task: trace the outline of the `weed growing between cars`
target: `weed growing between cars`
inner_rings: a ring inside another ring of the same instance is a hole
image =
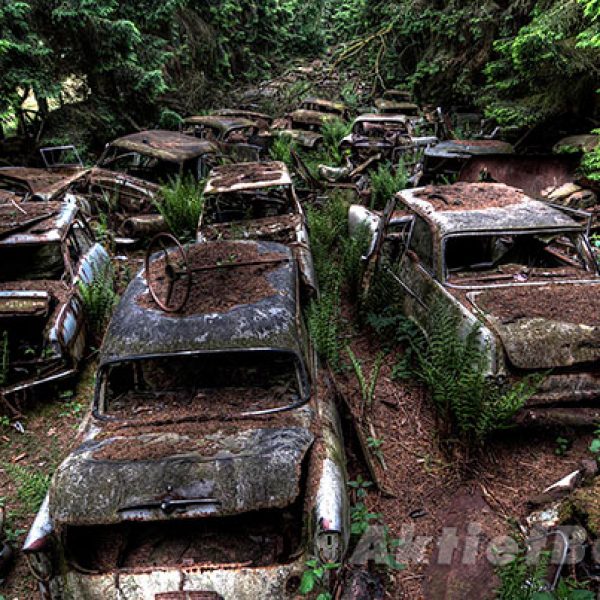
[[[6,384],[8,378],[9,368],[9,354],[8,335],[7,331],[3,331],[2,336],[0,342],[0,386]]]
[[[355,239],[351,239],[346,236],[348,225],[348,206],[340,196],[334,195],[321,210],[310,206],[307,214],[314,264],[320,288],[320,297],[312,301],[307,312],[307,319],[310,333],[318,352],[335,371],[340,367],[340,356],[342,345],[340,340],[341,324],[341,293],[349,293],[351,298],[356,296],[362,274],[361,256],[365,253],[368,242],[368,236],[366,230]]]
[[[395,195],[398,191],[406,188],[409,178],[408,171],[402,159],[394,168],[390,163],[381,163],[371,176],[371,193],[370,208],[373,210],[383,210],[387,201]]]
[[[99,344],[118,300],[118,296],[114,290],[114,276],[112,268],[108,266],[99,273],[97,278],[90,283],[79,282],[78,285],[89,327],[89,332],[94,344]]]
[[[269,153],[272,160],[282,162],[292,171],[294,167],[294,162],[292,156],[292,152],[297,150],[297,145],[290,135],[282,133],[275,138],[269,150]]]
[[[415,347],[416,366],[414,372],[417,378],[428,386],[440,418],[443,436],[448,438],[455,433],[466,447],[479,447],[492,432],[509,427],[512,418],[534,394],[544,375],[527,377],[515,384],[502,387],[488,380],[479,335],[480,329],[478,325],[472,326],[464,338],[460,336],[461,319],[440,302],[435,302],[432,309],[431,327],[425,332],[427,343],[421,348]]]
[[[329,119],[324,122],[321,130],[323,137],[324,150],[327,160],[325,161],[329,164],[339,165],[343,163],[344,157],[339,147],[340,140],[350,133],[351,125],[338,118]]]
[[[28,513],[35,513],[39,508],[47,492],[51,479],[50,475],[37,472],[16,464],[5,463],[3,467],[6,471],[13,481],[17,490],[17,495],[19,499]]]
[[[184,178],[178,177],[169,180],[168,184],[160,187],[160,199],[155,202],[155,206],[165,220],[172,234],[179,239],[182,243],[194,241],[196,237],[196,231],[203,205],[203,195],[204,181],[195,182],[192,177]]]

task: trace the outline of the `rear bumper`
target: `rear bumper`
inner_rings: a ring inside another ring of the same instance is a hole
[[[256,600],[262,598],[290,599],[298,596],[298,586],[305,567],[305,555],[290,564],[259,568],[238,567],[224,568],[213,568],[157,569],[153,571],[133,573],[122,572],[97,575],[78,573],[70,570],[61,581],[55,580],[51,583],[51,599],[78,600],[84,597],[88,600],[117,600],[125,597],[129,600],[153,600],[165,598],[169,600],[187,600],[192,595],[185,592],[215,592],[215,600],[219,598],[226,600]]]

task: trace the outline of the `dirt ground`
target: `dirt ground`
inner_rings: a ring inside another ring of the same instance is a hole
[[[565,431],[509,431],[501,433],[488,443],[481,456],[474,459],[469,474],[457,469],[456,463],[441,451],[436,435],[436,417],[426,390],[416,385],[391,379],[391,371],[395,357],[393,353],[385,359],[376,388],[373,404],[372,431],[365,434],[382,440],[383,465],[375,456],[373,460],[384,491],[372,488],[366,501],[371,510],[382,514],[393,535],[409,543],[408,549],[399,552],[397,560],[406,566],[403,570],[392,572],[386,597],[410,600],[429,599],[493,598],[497,580],[492,566],[485,556],[486,551],[492,551],[492,539],[507,534],[518,540],[514,523],[527,515],[527,500],[578,467],[581,459],[591,457],[587,449],[592,435]],[[370,375],[380,348],[374,336],[361,334],[350,341],[350,346],[362,364],[364,373]],[[438,564],[436,547],[445,527],[455,527],[458,543],[450,565]],[[352,370],[345,370],[338,378],[339,386],[356,413],[360,404],[356,379]],[[473,564],[464,564],[466,531],[477,533],[478,546]],[[366,479],[372,479],[354,448],[350,458],[352,479],[360,473]],[[559,435],[573,443],[564,455],[557,455]]]

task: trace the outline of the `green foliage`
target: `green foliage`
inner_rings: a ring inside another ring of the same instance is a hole
[[[6,384],[8,380],[9,370],[9,350],[8,335],[7,331],[3,331],[2,336],[0,342],[0,387]]]
[[[196,183],[192,177],[184,178],[179,177],[170,180],[168,184],[161,187],[159,199],[155,201],[155,205],[165,220],[171,232],[182,242],[190,242],[195,240],[199,220],[203,205],[203,182]]]
[[[299,591],[301,595],[307,595],[312,594],[321,590],[315,600],[331,600],[332,596],[329,592],[325,591],[327,584],[327,575],[328,571],[337,570],[341,565],[338,563],[324,563],[319,559],[314,558],[306,561],[306,568],[302,575]]]
[[[582,159],[580,167],[582,173],[591,180],[596,181],[600,181],[600,144],[592,150],[585,153]],[[591,132],[600,135],[600,129],[596,129]]]
[[[371,236],[371,232],[366,224],[361,224],[353,234],[352,237],[348,236],[342,237],[340,242],[341,264],[341,270],[343,279],[347,286],[349,295],[352,300],[358,297],[362,281],[364,271],[364,267],[362,257],[366,255],[370,244]]]
[[[83,304],[90,335],[95,343],[99,343],[102,339],[104,332],[112,314],[114,308],[118,300],[118,296],[114,290],[114,276],[112,267],[108,266],[105,269],[96,273],[95,277],[91,283],[86,283],[79,280],[78,285]]]
[[[272,160],[284,162],[289,169],[294,170],[294,162],[292,156],[292,151],[297,151],[297,144],[290,135],[283,133],[276,136],[269,150],[269,153]]]
[[[478,325],[471,326],[466,335],[461,335],[461,320],[459,316],[449,311],[445,303],[439,300],[432,306],[427,333],[427,344],[425,348],[416,350],[417,365],[415,375],[430,388],[433,401],[441,420],[450,432],[456,433],[463,442],[470,446],[480,446],[491,432],[508,427],[513,416],[535,392],[541,378],[526,378],[514,385],[502,387],[486,378],[485,357],[481,350]]]
[[[40,473],[16,464],[4,463],[4,469],[12,480],[17,490],[17,496],[27,513],[34,514],[39,508],[47,492],[50,482],[50,476],[45,474]]]
[[[496,592],[498,600],[591,600],[595,599],[595,594],[587,590],[585,584],[570,578],[561,578],[555,591],[544,591],[548,587],[547,576],[550,558],[549,553],[541,553],[540,559],[533,565],[528,562],[524,553],[521,553],[508,563],[498,568],[497,573],[500,579],[500,586]]]
[[[340,363],[340,342],[339,338],[340,320],[340,308],[339,293],[336,288],[322,292],[318,300],[311,301],[307,311],[307,319],[309,331],[312,340],[318,353],[333,369],[338,370]]]
[[[338,118],[334,118],[326,121],[323,125],[322,130],[324,150],[326,154],[328,164],[332,163],[337,165],[343,162],[344,157],[339,148],[339,143],[350,131],[351,125]]]
[[[402,160],[395,168],[389,163],[380,163],[376,171],[371,176],[371,193],[370,208],[376,210],[383,210],[387,202],[399,191],[407,187],[408,179],[408,172]]]
[[[361,363],[349,346],[347,346],[346,351],[350,359],[351,365],[356,377],[361,395],[362,404],[361,405],[361,414],[364,419],[365,411],[371,409],[382,364],[384,355],[380,353],[377,355],[368,380],[363,370]]]

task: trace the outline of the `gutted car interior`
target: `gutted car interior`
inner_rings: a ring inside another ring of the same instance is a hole
[[[148,568],[167,568],[216,565],[234,568],[245,567],[263,567],[291,562],[302,550],[302,501],[300,497],[294,504],[284,509],[261,510],[228,517],[208,517],[197,519],[184,519],[144,523],[129,521],[116,525],[67,527],[63,534],[66,557],[72,568],[82,573],[103,573],[121,570],[134,570]]]
[[[445,265],[448,279],[452,281],[484,275],[490,277],[507,275],[511,277],[516,274],[529,278],[548,278],[575,275],[573,276],[596,275],[596,269],[584,249],[584,241],[581,233],[541,233],[480,235],[474,236],[450,236],[445,243]]]
[[[253,190],[227,193],[209,196],[205,199],[204,220],[206,224],[210,225],[226,223],[237,221],[246,221],[287,215],[293,213],[295,207],[288,188],[284,187],[274,187],[261,190]]]

